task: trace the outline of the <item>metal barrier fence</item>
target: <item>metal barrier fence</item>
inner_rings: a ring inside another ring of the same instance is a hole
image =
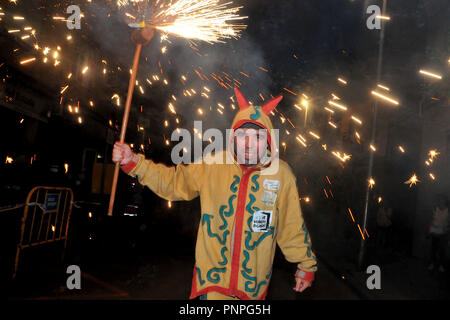
[[[33,247],[57,241],[64,241],[64,247],[61,258],[63,260],[67,242],[67,237],[73,201],[73,193],[70,188],[37,186],[30,191],[27,198],[22,219],[20,240],[17,246],[13,278],[14,279],[17,273],[21,251],[26,248]]]

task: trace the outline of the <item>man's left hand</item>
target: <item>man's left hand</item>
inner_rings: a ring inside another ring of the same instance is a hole
[[[308,281],[298,277],[296,277],[296,286],[292,289],[295,291],[299,292],[303,292],[304,290],[312,285],[312,282],[310,281]]]

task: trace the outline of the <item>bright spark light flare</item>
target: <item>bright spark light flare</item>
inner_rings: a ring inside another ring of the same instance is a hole
[[[325,110],[333,114],[334,112],[335,111],[326,107],[324,107]]]
[[[405,153],[405,151],[403,147],[402,146],[398,146],[398,147],[400,151],[400,152]]]
[[[68,89],[69,85],[68,85],[64,87],[63,87],[60,93],[61,94],[62,94]]]
[[[239,16],[238,11],[243,7],[229,7],[232,2],[219,4],[219,0],[182,0],[168,1],[159,5],[159,1],[137,0],[117,0],[117,7],[127,9],[136,8],[141,17],[135,19],[143,19],[142,25],[149,25],[163,32],[191,40],[197,40],[212,43],[223,42],[222,39],[237,38],[240,36],[240,32],[247,27],[239,21],[248,18],[243,16]]]
[[[352,213],[350,208],[348,208],[348,210],[353,222],[355,222],[355,220]]]
[[[387,91],[391,91],[390,90],[389,88],[384,86],[380,84],[377,85],[377,86]]]
[[[174,107],[172,103],[169,103],[168,107],[171,113],[176,114],[175,108]]]
[[[347,109],[347,107],[343,105],[337,103],[333,101],[329,100],[328,102],[329,104],[334,106],[342,110],[346,111]]]
[[[353,115],[351,116],[352,120],[353,120],[359,124],[361,125],[362,123],[362,121],[354,116]]]
[[[389,97],[382,95],[382,94],[375,91],[372,91],[371,94],[376,96],[384,100],[396,105],[399,105],[399,102]]]
[[[430,150],[428,154],[430,156],[430,160],[432,160],[440,154],[437,150]]]
[[[32,58],[24,60],[23,60],[19,63],[23,65],[24,64],[26,64],[32,62],[36,60],[36,58]]]
[[[431,173],[429,173],[430,178],[433,180],[435,180],[435,176]]]
[[[296,138],[297,142],[298,140],[306,149],[307,146],[303,140],[302,141],[298,135]]]
[[[309,131],[309,134],[315,138],[318,139],[320,139],[320,136],[319,136],[313,132],[311,131]]]
[[[341,156],[341,153],[336,151],[334,151],[331,153],[343,162],[345,162],[351,158],[351,155],[348,155],[344,153]]]
[[[371,177],[368,181],[369,183],[369,187],[372,189],[375,184],[375,180],[372,178]]]
[[[340,100],[340,98],[334,94],[332,93],[331,95],[334,101],[335,100]]]
[[[390,20],[390,17],[387,16],[377,15],[376,18],[382,20]]]
[[[403,183],[406,184],[410,184],[410,188],[414,183],[415,186],[417,182],[421,182],[420,181],[416,175],[417,174],[413,174],[413,176],[408,180]]]
[[[419,73],[423,74],[430,77],[438,79],[442,79],[442,76],[437,74],[432,73],[428,71],[422,70],[420,70]]]

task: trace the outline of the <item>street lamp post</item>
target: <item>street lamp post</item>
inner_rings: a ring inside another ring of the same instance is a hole
[[[383,55],[384,39],[385,32],[384,23],[381,19],[381,29],[380,34],[378,55],[377,72],[377,76],[376,80],[379,84],[381,77]],[[370,185],[368,183],[366,191],[364,211],[363,226],[362,230],[363,234],[366,229],[368,212],[369,208]],[[375,146],[374,139],[375,141],[377,119],[378,103],[375,99],[374,106],[374,111],[372,127],[371,140],[371,144]],[[365,239],[363,236],[361,240],[359,255],[358,260],[358,266],[361,270],[363,264],[365,249]],[[371,151],[369,157],[368,175],[367,182],[372,176],[374,157],[374,153],[375,152]],[[385,16],[387,4],[387,0],[383,0],[382,16]]]

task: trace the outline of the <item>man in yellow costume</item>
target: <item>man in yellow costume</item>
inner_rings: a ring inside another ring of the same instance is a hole
[[[227,149],[216,153],[213,157],[215,161],[187,164],[180,164],[170,167],[145,159],[144,155],[133,153],[128,145],[116,142],[113,151],[113,161],[120,163],[122,170],[131,176],[137,177],[140,183],[148,187],[159,196],[169,201],[190,200],[200,196],[202,213],[197,237],[191,293],[190,297],[211,300],[245,299],[260,300],[265,299],[272,273],[272,267],[277,242],[287,261],[297,264],[294,290],[300,292],[311,286],[317,269],[315,256],[311,249],[311,241],[303,219],[296,182],[296,178],[288,164],[278,158],[278,146],[272,134],[274,130],[269,115],[281,100],[282,95],[272,99],[261,106],[250,105],[239,89],[234,89],[240,109],[233,120],[231,133]]]

